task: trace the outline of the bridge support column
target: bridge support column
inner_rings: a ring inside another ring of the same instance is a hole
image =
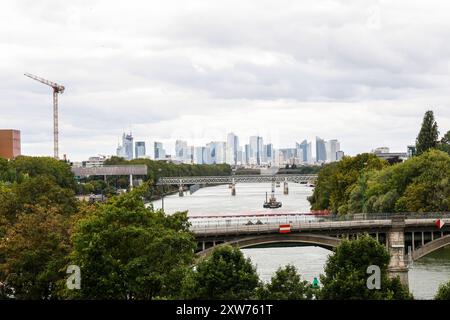
[[[283,193],[286,195],[290,194],[289,193],[288,183],[285,179],[284,184],[284,189]]]
[[[183,186],[181,183],[179,186],[179,196],[182,197],[184,196],[184,191]]]
[[[133,176],[131,173],[129,177],[129,181],[130,191],[133,187]]]
[[[389,276],[393,278],[398,276],[400,278],[400,282],[405,286],[409,286],[408,279],[408,268],[405,262],[404,235],[405,222],[403,216],[392,216],[392,229],[387,234],[387,239],[388,249],[391,257],[390,262],[388,268]]]

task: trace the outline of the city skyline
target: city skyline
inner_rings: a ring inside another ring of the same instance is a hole
[[[404,150],[404,146],[414,144],[423,113],[432,108],[441,128],[450,128],[449,49],[447,32],[450,28],[445,6],[433,1],[427,7],[412,1],[381,2],[375,1],[330,1],[330,8],[309,0],[296,3],[288,1],[261,3],[257,1],[191,4],[168,1],[136,1],[139,10],[126,4],[97,1],[89,3],[89,10],[76,3],[64,5],[48,0],[37,3],[5,0],[0,14],[1,78],[0,127],[21,130],[22,154],[51,156],[53,152],[51,89],[24,78],[23,73],[29,72],[64,85],[66,90],[59,98],[60,157],[66,154],[69,159],[81,160],[93,155],[110,153],[116,146],[117,133],[131,128],[136,137],[167,142],[184,136],[194,144],[204,144],[203,137],[218,140],[232,130],[243,129],[242,136],[254,134],[268,137],[270,132],[278,139],[272,143],[287,147],[293,137],[337,137],[345,143],[346,154],[353,155],[386,145],[393,150]]]
[[[300,143],[296,141],[287,148],[281,148],[269,141],[265,141],[264,137],[255,135],[248,137],[248,139],[244,139],[233,132],[229,132],[226,136],[226,141],[220,140],[210,141],[201,145],[197,145],[191,144],[188,140],[178,139],[175,142],[175,147],[172,149],[160,141],[154,141],[148,144],[154,147],[146,150],[146,141],[138,141],[134,142],[135,151],[133,155],[132,148],[134,139],[132,132],[126,133],[125,131],[122,135],[122,142],[119,142],[115,154],[110,154],[107,156],[117,156],[122,157],[128,160],[142,158],[147,158],[155,160],[165,160],[174,161],[182,163],[203,164],[226,163],[232,165],[264,166],[294,164],[318,164],[339,161],[345,154],[338,139],[334,139],[326,140],[316,136],[316,141],[314,145],[316,155],[314,158],[312,148],[314,142],[303,139]]]

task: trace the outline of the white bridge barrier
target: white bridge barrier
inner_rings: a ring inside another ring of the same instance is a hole
[[[218,235],[250,233],[277,232],[280,224],[290,224],[293,232],[326,230],[347,229],[357,229],[388,228],[392,226],[391,215],[380,215],[361,218],[347,217],[326,217],[301,214],[289,214],[291,215],[269,216],[242,216],[236,217],[230,216],[226,216],[222,218],[202,218],[200,217],[190,218],[191,225],[190,230],[197,235]],[[431,218],[427,216],[420,218],[405,219],[405,226],[428,226],[432,225],[436,222],[437,218]],[[450,218],[441,218],[445,223],[450,224]],[[443,215],[440,216],[448,216],[447,214]]]

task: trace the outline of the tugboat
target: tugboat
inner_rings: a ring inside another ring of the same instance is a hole
[[[282,205],[282,203],[277,201],[274,194],[275,190],[275,184],[276,183],[272,182],[272,189],[271,196],[269,200],[267,198],[267,191],[266,194],[266,200],[263,205],[264,208],[268,208],[273,209],[280,208]]]

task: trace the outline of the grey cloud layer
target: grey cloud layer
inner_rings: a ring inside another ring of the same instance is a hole
[[[450,47],[450,23],[447,16],[449,5],[444,1],[265,1],[105,1],[81,1],[66,3],[59,1],[10,1],[2,1],[0,13],[0,127],[17,127],[23,131],[24,151],[31,154],[51,153],[51,98],[49,89],[24,77],[22,72],[31,72],[62,83],[68,88],[61,100],[61,144],[65,152],[78,159],[97,153],[113,153],[118,135],[131,126],[136,136],[149,142],[155,139],[169,141],[185,134],[200,142],[208,140],[208,134],[225,136],[227,130],[257,133],[269,125],[282,145],[317,135],[340,139],[350,153],[362,152],[379,144],[387,144],[396,149],[413,142],[422,113],[431,106],[435,109],[441,125],[450,129],[449,95]],[[385,130],[391,130],[397,139],[390,139]],[[192,123],[206,129],[192,128]],[[253,112],[253,117],[241,117]]]

